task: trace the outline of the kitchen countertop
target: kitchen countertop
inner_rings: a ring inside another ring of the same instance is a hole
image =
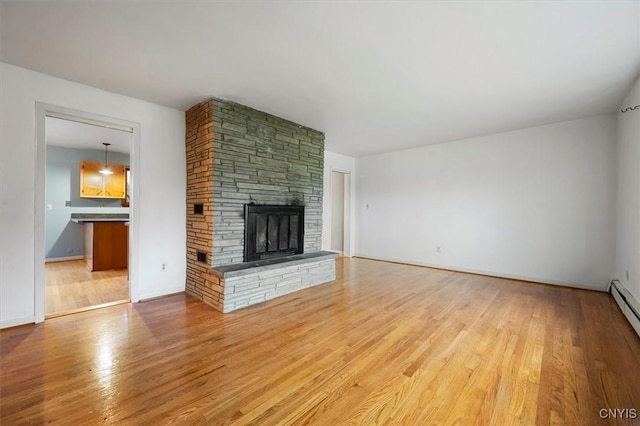
[[[79,224],[95,222],[129,222],[129,213],[71,213],[71,221]]]

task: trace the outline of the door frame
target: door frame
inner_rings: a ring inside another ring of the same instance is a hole
[[[139,211],[134,200],[139,200],[140,188],[137,183],[140,167],[140,127],[139,123],[68,108],[36,101],[36,151],[34,217],[34,303],[35,323],[43,322],[45,318],[45,211],[46,195],[45,191],[46,145],[46,116],[58,118],[119,130],[123,130],[132,133],[132,148],[130,154],[131,176],[130,188],[132,201],[129,209],[129,263],[128,267],[129,277],[129,300],[138,300],[139,288],[138,282],[139,260]]]
[[[352,257],[351,241],[351,210],[352,206],[351,187],[351,171],[339,168],[330,167],[331,177],[329,181],[331,188],[331,194],[333,195],[333,172],[339,173],[343,175],[343,208],[343,246],[342,255],[346,257]],[[329,197],[329,218],[332,218],[333,208],[333,196]],[[331,236],[329,239],[329,249],[331,249]],[[331,220],[330,234],[333,228],[333,224]]]

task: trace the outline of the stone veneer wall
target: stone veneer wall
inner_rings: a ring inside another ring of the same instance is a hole
[[[210,263],[197,261],[197,251],[210,254],[213,241],[213,122],[212,118],[213,108],[213,102],[209,100],[194,106],[186,112],[186,132],[185,136],[186,152],[187,192],[187,221],[186,225],[187,237],[187,268],[186,291],[198,298],[218,308],[220,297],[220,292],[213,288],[211,282],[206,280],[210,275]],[[194,213],[194,204],[203,204],[202,214]]]
[[[251,108],[231,102],[213,99],[214,140],[213,145],[213,239],[212,266],[243,262],[244,218],[244,204],[250,203],[283,205],[294,204],[305,206],[305,221],[304,252],[320,251],[321,247],[324,144],[324,134],[320,132]]]
[[[210,99],[190,108],[186,113],[187,191],[187,272],[186,291],[221,311],[224,310],[224,284],[210,268],[243,262],[244,226],[244,204],[250,203],[283,205],[288,204],[305,205],[304,253],[321,251],[324,144],[324,134],[281,118],[229,101]],[[202,214],[194,213],[194,204],[203,204]],[[198,261],[198,252],[206,257],[206,262]]]

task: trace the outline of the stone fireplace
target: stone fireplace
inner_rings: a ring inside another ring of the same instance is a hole
[[[227,312],[307,287],[335,279],[335,255],[320,251],[323,183],[324,134],[281,118],[229,101],[210,99],[190,108],[186,113],[187,191],[187,291],[219,310]],[[254,221],[251,225],[254,233],[260,225],[265,234],[247,236],[245,225],[247,217]],[[292,213],[295,209],[304,211],[299,223]],[[253,247],[255,253],[247,259],[247,249]],[[291,234],[293,222],[300,233]],[[285,256],[274,258],[276,251]]]

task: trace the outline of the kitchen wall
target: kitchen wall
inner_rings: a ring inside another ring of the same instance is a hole
[[[36,310],[36,268],[43,268],[44,258],[36,259],[36,241],[41,240],[44,252],[44,235],[36,236],[35,209],[45,208],[43,200],[36,200],[36,176],[44,171],[36,171],[36,103],[40,102],[139,124],[139,135],[132,153],[132,168],[134,172],[133,192],[137,197],[132,204],[130,280],[133,301],[183,291],[185,287],[186,251],[185,211],[186,195],[185,148],[184,144],[185,128],[184,112],[90,87],[0,62],[1,94],[0,107],[2,125],[0,129],[0,191],[2,195],[0,209],[0,328],[36,321],[36,312],[44,312],[44,302]]]
[[[612,274],[615,247],[616,185],[616,116],[603,115],[525,129],[356,159],[358,200],[356,224],[357,255],[557,284],[605,290]],[[638,157],[633,162],[636,173]]]
[[[83,256],[83,225],[69,221],[71,213],[127,213],[130,209],[121,207],[121,199],[104,199],[80,198],[79,165],[81,161],[104,162],[104,150],[67,148],[55,146],[46,146],[46,185],[45,200],[46,206],[45,219],[46,245],[45,256],[47,260]],[[117,164],[130,165],[130,154],[115,152],[109,152],[109,164]],[[66,201],[70,202],[70,206],[65,205]]]

